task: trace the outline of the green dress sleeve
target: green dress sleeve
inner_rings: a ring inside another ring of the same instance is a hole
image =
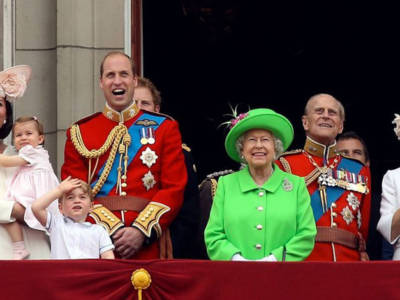
[[[222,175],[219,179],[216,192],[210,213],[210,216],[204,234],[207,251],[208,255],[211,260],[231,260],[232,256],[236,253],[241,251],[233,245],[227,238],[224,226],[224,215],[225,195],[225,191],[224,178]]]

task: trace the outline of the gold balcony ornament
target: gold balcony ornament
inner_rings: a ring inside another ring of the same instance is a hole
[[[134,285],[135,290],[138,290],[138,300],[142,300],[142,291],[143,289],[147,289],[151,284],[151,277],[149,273],[145,269],[141,268],[136,270],[132,273],[131,280],[133,287]]]

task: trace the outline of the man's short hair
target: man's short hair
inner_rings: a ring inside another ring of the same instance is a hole
[[[343,133],[338,136],[337,141],[338,142],[342,140],[356,139],[357,140],[362,144],[366,162],[370,162],[369,153],[365,142],[356,132],[352,131],[348,131]]]
[[[144,77],[138,77],[137,80],[138,80],[137,87],[143,87],[147,88],[151,92],[154,104],[160,106],[161,106],[161,94],[160,92],[152,82],[148,79]]]
[[[328,96],[332,97],[338,103],[339,109],[339,115],[342,121],[344,122],[345,120],[345,110],[343,105],[342,104],[338,99],[331,95],[326,93],[320,93],[312,96],[308,99],[304,110],[304,115],[307,115],[308,113],[308,109],[310,101],[319,96],[325,95]]]
[[[102,77],[104,70],[104,66],[105,60],[109,57],[117,55],[121,55],[126,57],[130,61],[132,72],[135,77],[136,73],[136,67],[134,62],[132,58],[126,54],[120,51],[112,51],[108,53],[107,53],[103,59],[100,66],[100,78]]]

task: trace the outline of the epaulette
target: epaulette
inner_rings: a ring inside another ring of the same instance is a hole
[[[77,124],[79,125],[84,123],[92,119],[100,114],[102,114],[102,112],[97,112],[93,114],[85,117],[81,119],[74,123],[72,124]]]
[[[144,110],[146,109],[140,109],[142,110],[146,113],[151,114],[157,116],[161,116],[165,117],[170,120],[174,120],[174,118],[166,114],[161,113],[152,111]]]
[[[365,164],[359,160],[348,156],[341,153],[340,154],[341,156],[346,159],[352,160],[359,163],[363,166],[365,166]]]
[[[210,174],[209,173],[206,177],[206,179],[215,179],[213,178],[219,177],[221,176],[230,174],[234,172],[232,169],[228,169],[230,170],[225,170],[214,172]]]
[[[184,143],[182,143],[182,149],[188,152],[191,152],[191,148],[189,147]]]
[[[293,150],[287,151],[280,155],[280,157],[283,156],[297,154],[302,152],[304,150],[302,149],[297,149]]]

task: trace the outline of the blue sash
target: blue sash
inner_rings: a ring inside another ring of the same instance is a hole
[[[138,125],[137,122],[143,120],[147,120],[154,121],[151,126],[147,126],[153,128],[155,133],[157,129],[163,122],[166,118],[161,116],[157,116],[145,113],[143,113],[130,127],[128,130],[131,137],[131,143],[128,149],[128,167],[132,161],[137,154],[140,149],[143,145],[140,143],[141,135],[141,129],[145,126],[141,125]],[[105,196],[109,195],[110,191],[114,188],[117,182],[118,175],[119,157],[118,152],[113,163],[112,167],[108,176],[104,184],[96,196],[98,197]],[[106,162],[97,174],[102,174],[105,167]],[[92,189],[94,187],[98,180],[98,177],[91,185]]]
[[[341,161],[337,167],[337,171],[343,169],[358,175],[362,168],[362,164],[353,160],[347,159],[342,157]],[[311,196],[311,205],[313,210],[314,218],[316,222],[322,217],[323,213],[319,189],[317,189]],[[337,186],[333,187],[329,186],[326,186],[327,206],[329,207],[341,197],[345,190]]]

